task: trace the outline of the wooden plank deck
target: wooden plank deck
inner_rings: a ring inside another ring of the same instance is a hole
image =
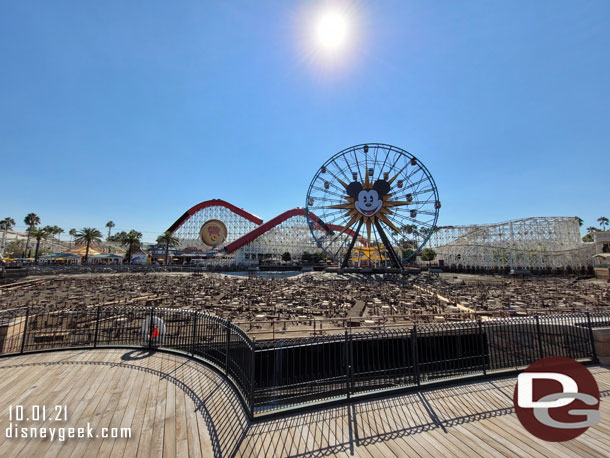
[[[142,355],[128,350],[97,350],[47,353],[0,359],[0,457],[85,457],[183,456],[202,457],[213,456],[218,445],[212,443],[206,422],[200,410],[201,399],[184,383],[189,383],[203,392],[214,393],[221,400],[226,387],[221,377],[202,365],[181,357],[159,353]],[[19,421],[19,427],[81,427],[90,423],[98,436],[103,428],[131,428],[131,438],[68,438],[63,442],[46,438],[24,439],[7,438],[5,429],[9,426],[9,405],[24,405],[24,417],[28,416],[32,405],[47,406],[47,414],[51,413],[56,405],[67,405],[67,421]]]
[[[610,397],[610,370],[606,367],[591,367],[602,394],[600,423],[575,440],[563,443],[551,443],[538,440],[523,429],[515,415],[512,400],[516,378],[512,377],[435,389],[384,399],[357,403],[353,406],[330,409],[273,420],[251,426],[236,456],[249,457],[267,456],[271,457],[316,455],[331,456],[395,457],[410,456],[436,457],[440,456],[521,457],[525,456],[596,457],[610,456]]]
[[[180,356],[157,353],[99,349],[93,350],[57,352],[0,359],[0,457],[147,457],[151,456],[180,457],[236,456],[243,457],[349,456],[363,457],[444,456],[518,457],[525,456],[589,457],[609,456],[610,446],[610,368],[596,366],[590,368],[598,382],[602,395],[600,423],[575,440],[564,443],[542,442],[527,433],[518,422],[511,403],[515,377],[452,386],[300,414],[250,424],[235,393],[220,375],[203,365]],[[21,404],[27,409],[33,405],[67,405],[68,420],[59,424],[37,422],[37,426],[81,426],[89,422],[97,431],[103,427],[131,427],[131,439],[67,439],[63,442],[46,439],[9,439],[5,437],[9,405]]]

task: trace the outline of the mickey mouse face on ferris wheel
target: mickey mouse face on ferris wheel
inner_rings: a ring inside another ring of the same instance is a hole
[[[370,217],[374,216],[383,206],[383,196],[389,193],[390,189],[390,186],[388,182],[384,180],[377,180],[371,189],[364,189],[361,183],[356,181],[349,184],[346,190],[349,196],[355,199],[354,206],[358,212],[365,216]]]

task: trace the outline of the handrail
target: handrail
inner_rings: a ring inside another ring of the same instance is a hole
[[[502,318],[443,323],[414,324],[410,327],[352,331],[344,330],[344,334],[322,335],[255,341],[233,322],[203,312],[160,307],[98,306],[93,308],[48,310],[40,308],[0,311],[0,356],[6,356],[41,351],[77,348],[127,347],[150,348],[189,354],[218,369],[232,385],[245,406],[251,419],[287,409],[299,409],[307,406],[352,399],[376,393],[408,388],[450,379],[492,375],[500,371],[517,370],[544,356],[563,356],[593,362],[597,360],[592,339],[592,328],[610,325],[610,312],[593,312]]]

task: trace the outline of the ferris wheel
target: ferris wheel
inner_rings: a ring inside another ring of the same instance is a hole
[[[390,145],[374,143],[369,143],[350,147],[336,154],[322,165],[312,180],[307,193],[305,212],[310,230],[318,246],[331,258],[340,263],[343,268],[352,265],[382,265],[390,263],[402,270],[402,263],[411,258],[423,248],[435,229],[441,205],[435,181],[423,163],[409,152]]]

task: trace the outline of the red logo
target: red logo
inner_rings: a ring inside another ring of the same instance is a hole
[[[221,231],[219,227],[217,226],[209,226],[207,229],[209,234],[212,236],[212,235],[216,235],[217,236],[221,235]]]
[[[528,432],[542,440],[553,442],[561,442],[571,440],[583,434],[589,427],[599,423],[599,408],[600,396],[597,384],[593,376],[585,366],[570,358],[564,357],[548,357],[536,361],[518,376],[513,398],[516,414],[521,423]]]

